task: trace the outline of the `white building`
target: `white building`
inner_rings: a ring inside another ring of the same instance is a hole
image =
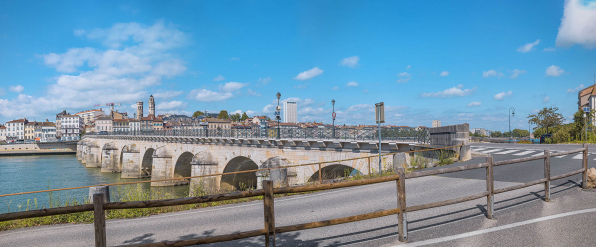
[[[105,112],[100,108],[101,109],[96,109],[84,111],[74,114],[77,115],[83,118],[84,122],[86,125],[90,125],[92,123],[96,120],[97,116],[104,115],[105,115]]]
[[[136,119],[128,119],[129,121],[129,130],[127,131],[140,131],[140,120]]]
[[[6,123],[7,133],[6,137],[8,138],[11,137],[15,139],[24,140],[24,128],[28,121],[27,119],[20,119],[16,120],[10,121]]]
[[[96,118],[95,124],[95,128],[97,132],[108,131],[106,132],[111,132],[112,130],[112,120],[111,116],[105,116],[101,116]]]
[[[56,127],[54,123],[48,122],[43,122],[38,124],[41,126],[41,133],[39,133],[39,136],[35,136],[39,138],[41,142],[45,142],[56,141]],[[35,135],[38,135],[37,131]]]
[[[0,141],[4,141],[6,140],[7,130],[6,132],[7,128],[5,126],[1,126],[0,124]]]
[[[433,128],[437,127],[441,127],[441,121],[439,120],[433,120],[432,122],[432,126]]]
[[[61,136],[62,131],[61,130],[61,122],[62,116],[69,115],[71,115],[64,110],[63,111],[63,112],[58,113],[56,116],[56,134],[57,138],[60,138]]]
[[[61,140],[67,141],[74,140],[79,140],[80,138],[81,133],[82,133],[85,126],[84,119],[77,115],[63,115],[61,118]]]
[[[286,123],[296,123],[298,122],[297,117],[297,102],[290,101],[286,101],[283,105],[283,122]]]

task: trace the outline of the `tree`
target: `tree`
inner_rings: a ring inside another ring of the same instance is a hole
[[[225,110],[221,110],[218,116],[216,117],[219,119],[229,119],[229,116],[227,111]]]
[[[502,133],[499,131],[493,131],[495,132],[491,133],[491,137],[502,137]]]
[[[530,135],[529,131],[527,130],[518,129],[514,129],[512,132],[512,136],[515,137],[526,137]]]
[[[563,124],[564,118],[561,113],[557,113],[559,107],[545,107],[536,114],[528,115],[529,123],[532,123],[536,125],[535,129],[541,127],[546,128],[546,133],[549,134],[548,128],[551,127],[551,128]]]
[[[202,115],[204,115],[204,113],[200,111],[195,111],[192,117],[198,117]]]
[[[230,119],[235,122],[236,122],[240,121],[241,117],[242,116],[238,113],[230,115]]]
[[[243,121],[244,121],[249,118],[247,114],[246,113],[245,111],[242,115],[240,120]]]

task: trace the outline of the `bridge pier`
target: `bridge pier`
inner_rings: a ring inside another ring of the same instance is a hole
[[[101,172],[121,172],[122,170],[120,164],[120,157],[118,148],[113,145],[114,144],[108,143],[106,144],[105,144],[102,151],[102,155]]]
[[[86,164],[86,157],[88,153],[88,148],[86,144],[84,144],[80,146],[80,153],[78,154],[78,158],[79,160],[82,164]],[[77,148],[77,152],[79,152],[79,148],[78,150]]]
[[[153,155],[152,169],[151,180],[172,179],[173,177],[173,167],[172,156],[166,148],[165,146],[160,148],[156,149]],[[151,182],[151,186],[174,186],[176,181],[160,181],[158,182]]]
[[[122,171],[121,178],[142,178],[141,167],[140,152],[134,148],[134,145],[130,146],[127,145],[123,148],[122,153],[122,165],[121,163]]]
[[[101,167],[101,151],[100,147],[95,144],[90,144],[91,145],[87,146],[88,149],[88,153],[85,157],[86,163],[86,167],[89,168],[94,168]]]
[[[191,176],[198,176],[214,174],[218,174],[218,162],[210,153],[206,152],[201,152],[193,157],[193,159],[191,162]],[[209,176],[211,177],[195,178],[191,178],[190,183],[189,192],[190,196],[200,196],[199,193],[203,192],[216,191],[220,189],[221,176]]]

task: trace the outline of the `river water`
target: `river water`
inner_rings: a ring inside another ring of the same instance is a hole
[[[137,179],[120,179],[120,173],[101,173],[99,168],[86,168],[84,164],[78,161],[75,155],[62,155],[44,156],[18,156],[0,157],[0,195],[23,192],[83,186],[112,183],[148,180],[151,178]],[[53,203],[59,201],[63,205],[67,200],[72,201],[73,199],[80,203],[84,202],[88,196],[89,188],[47,193],[40,193],[12,196],[0,197],[0,213],[21,211],[26,210],[29,199],[29,209],[35,209],[34,200],[37,199],[37,208],[49,207],[51,194]],[[188,197],[188,186],[162,187],[150,187],[150,182],[132,185],[116,186],[110,186],[112,201],[118,200],[119,191],[124,191],[128,189],[139,192],[180,197]]]

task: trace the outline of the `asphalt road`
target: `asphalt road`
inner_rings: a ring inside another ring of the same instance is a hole
[[[485,218],[485,198],[454,205],[408,213],[409,242],[405,246],[423,244],[434,246],[518,246],[522,245],[541,246],[589,246],[596,241],[596,228],[592,227],[596,219],[596,211],[578,211],[596,208],[596,192],[581,191],[578,186],[579,176],[553,183],[551,202],[547,203],[542,200],[544,186],[538,185],[495,196],[495,219],[491,220]],[[108,245],[144,243],[218,235],[263,228],[263,207],[261,201],[166,214],[142,218],[106,221]],[[336,218],[389,209],[397,206],[395,181],[381,184],[342,189],[278,199],[275,200],[276,225],[282,226]],[[405,245],[397,241],[397,220],[395,215],[346,224],[277,235],[278,246],[384,246]],[[472,171],[406,180],[408,206],[416,205],[471,195],[485,190],[484,168]],[[67,225],[44,226],[0,232],[0,246],[92,246],[94,240],[93,225]],[[542,178],[544,165],[539,161],[495,168],[495,188],[500,188]],[[522,149],[537,149],[544,148],[563,151],[578,148],[569,146],[523,145],[473,144],[473,149],[496,153]],[[554,175],[581,168],[581,161],[571,156],[552,161],[551,168]],[[263,236],[248,239],[209,245],[214,246],[263,246]],[[528,151],[517,151],[504,154],[493,154],[496,160],[525,157],[517,154]],[[484,158],[476,158],[466,163],[484,162]],[[594,166],[596,155],[590,155],[590,166]],[[501,151],[489,151],[494,149],[505,149]]]

